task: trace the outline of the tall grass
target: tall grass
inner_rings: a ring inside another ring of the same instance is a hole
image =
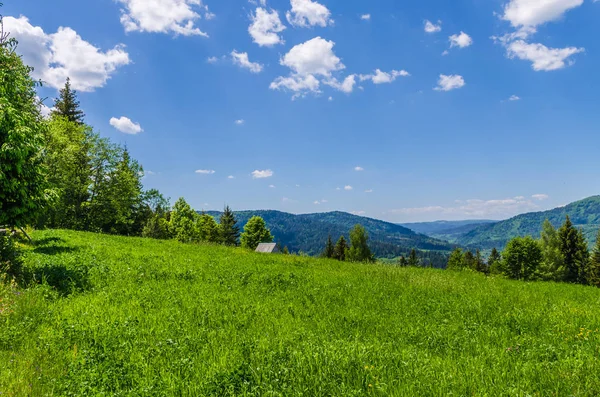
[[[593,396],[600,395],[600,289],[568,285],[516,282],[469,273],[457,273],[428,269],[407,269],[381,265],[364,265],[290,256],[262,255],[225,247],[184,245],[180,243],[62,231],[35,232],[36,244],[27,248],[23,268],[38,285],[25,289],[12,285],[0,286],[0,396],[341,396],[466,396]]]

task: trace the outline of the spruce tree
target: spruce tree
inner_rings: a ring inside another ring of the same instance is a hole
[[[420,264],[419,257],[418,259],[417,253],[415,249],[412,249],[409,255],[408,260],[408,266],[413,267],[418,267]]]
[[[344,237],[345,236],[341,236],[336,245],[334,249],[334,254],[333,258],[338,260],[341,261],[345,261],[348,248],[346,241]]]
[[[587,275],[587,280],[590,285],[600,286],[600,231],[599,229],[596,244],[589,262],[588,274]]]
[[[498,263],[501,261],[501,257],[497,249],[494,247],[492,250],[490,255],[488,259],[488,268],[490,273],[492,273],[496,274],[493,269],[495,269],[498,267]]]
[[[237,221],[233,212],[229,206],[226,206],[223,213],[220,218],[220,228],[221,240],[224,245],[231,246],[235,246],[238,244],[238,240],[240,236],[240,230],[237,225]]]
[[[580,254],[580,244],[577,230],[573,225],[568,215],[565,222],[559,230],[560,249],[564,260],[564,276],[563,280],[569,282],[576,283],[580,278],[581,269],[580,268],[580,262],[578,258]]]
[[[331,235],[329,235],[328,238],[325,249],[323,253],[323,257],[328,258],[333,258],[335,253],[335,249],[334,245],[332,241]]]
[[[72,90],[71,87],[70,78],[67,78],[64,88],[60,90],[59,97],[55,100],[54,109],[52,112],[52,116],[61,116],[65,117],[70,121],[79,124],[84,124],[85,113],[79,108],[80,104],[78,100],[76,91]]]
[[[576,261],[579,272],[577,282],[581,284],[587,284],[588,275],[589,271],[589,263],[590,255],[588,247],[587,239],[586,239],[582,229],[577,229],[577,254]]]
[[[483,258],[479,249],[476,250],[475,261],[475,266],[474,270],[478,272],[484,273],[488,273],[488,268]]]
[[[408,263],[405,257],[402,255],[401,257],[400,255],[399,262],[399,266],[403,267],[407,267],[408,265]]]

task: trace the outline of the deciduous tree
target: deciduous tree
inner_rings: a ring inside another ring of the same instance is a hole
[[[355,225],[355,226],[350,232],[350,242],[351,246],[347,254],[347,259],[352,262],[373,262],[374,258],[368,244],[369,239],[368,234],[363,226],[359,225]]]
[[[505,274],[512,279],[527,280],[533,279],[537,269],[540,265],[543,258],[542,249],[539,242],[530,237],[518,237],[511,240],[507,245],[503,253],[503,258],[505,270]]]
[[[269,243],[273,241],[273,237],[270,231],[267,227],[264,219],[258,216],[253,216],[244,227],[244,232],[242,233],[240,238],[242,247],[252,250],[256,249],[260,243]]]

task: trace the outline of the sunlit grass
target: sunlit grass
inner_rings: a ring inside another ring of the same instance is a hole
[[[261,255],[224,247],[184,245],[179,243],[61,231],[35,232],[36,246],[26,248],[25,269],[31,277],[47,283],[25,290],[10,286],[0,286],[0,396],[87,395],[159,396],[250,395],[279,396],[358,396],[487,395],[594,396],[600,394],[600,289],[560,284],[516,282],[469,273],[455,273],[429,269],[407,269],[381,265],[364,265],[280,255]]]

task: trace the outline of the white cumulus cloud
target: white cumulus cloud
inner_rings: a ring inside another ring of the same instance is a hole
[[[33,77],[41,80],[48,86],[58,89],[63,87],[67,78],[70,77],[73,89],[86,92],[91,92],[104,86],[118,68],[130,63],[129,56],[123,45],[117,45],[112,49],[105,52],[82,39],[74,30],[68,27],[60,27],[56,33],[46,34],[41,27],[33,26],[26,17],[22,16],[18,18],[8,17],[4,18],[4,30],[8,32],[19,41],[18,52],[23,57],[23,61],[34,68]]]
[[[297,27],[302,27],[319,26],[324,27],[335,22],[330,18],[331,13],[327,7],[315,1],[309,0],[291,0],[292,9],[285,14],[289,23]]]
[[[466,84],[463,77],[459,75],[445,75],[441,74],[438,82],[438,86],[434,89],[438,91],[450,91],[456,89],[462,88]]]
[[[203,169],[199,169],[201,170],[196,170],[195,173],[203,175],[211,175],[216,173],[216,171],[215,170]]]
[[[522,99],[520,97],[516,95],[513,95],[507,100],[512,101],[518,101]]]
[[[357,166],[353,169],[358,172],[364,171],[364,168],[360,166]]]
[[[369,14],[364,14],[362,15],[361,16],[361,20],[369,20],[371,19],[371,15]]]
[[[110,125],[118,130],[123,133],[134,135],[141,133],[143,130],[140,124],[132,122],[129,118],[125,117],[121,117],[117,119],[114,117],[110,119]]]
[[[268,169],[266,170],[256,170],[251,173],[253,174],[251,174],[254,179],[263,179],[272,177],[274,174],[274,172],[272,170]]]
[[[243,125],[245,124],[245,120],[243,119],[237,119],[239,120],[235,120],[235,124],[239,126]]]
[[[232,60],[234,64],[246,69],[253,73],[260,73],[263,69],[263,65],[259,64],[260,63],[251,62],[249,59],[248,53],[240,53],[235,50],[234,49],[231,53]]]
[[[353,92],[356,81],[356,75],[348,75],[341,83],[335,78],[331,78],[328,80],[324,80],[324,84],[331,86],[335,89],[343,92],[349,94]]]
[[[268,11],[262,8],[257,8],[255,14],[251,15],[252,22],[248,30],[254,42],[260,46],[272,46],[285,43],[279,33],[283,32],[286,28],[282,23],[276,10]]]
[[[511,0],[506,4],[502,18],[511,23],[513,27],[517,28],[523,26],[528,26],[533,27],[541,25],[548,22],[556,20],[563,16],[569,10],[581,6],[585,0]]]
[[[439,20],[437,25],[428,20],[424,20],[424,29],[426,33],[436,33],[441,31],[442,29],[442,22],[440,21]]]
[[[332,72],[344,69],[345,67],[339,58],[333,53],[334,42],[326,40],[320,37],[316,37],[304,43],[294,46],[280,61],[281,65],[286,66],[299,75],[309,75],[307,74],[326,76],[330,76]]]
[[[353,187],[349,185],[346,185],[344,188],[344,190],[349,191],[353,190]]]
[[[461,31],[459,34],[452,35],[449,37],[450,45],[451,48],[455,47],[464,48],[471,46],[473,42],[472,38],[467,34]]]
[[[538,43],[528,43],[522,40],[517,40],[507,45],[507,54],[509,58],[518,58],[522,60],[527,60],[532,62],[532,68],[536,71],[551,71],[561,69],[574,63],[570,58],[574,55],[585,51],[584,48],[569,47],[560,49],[554,48],[549,48],[542,44]]]
[[[170,33],[177,35],[189,36],[196,35],[208,37],[208,34],[200,30],[196,25],[196,21],[202,18],[202,14],[206,20],[211,19],[215,16],[209,11],[207,6],[203,4],[202,0],[116,0],[125,7],[121,10],[121,22],[126,32]]]

